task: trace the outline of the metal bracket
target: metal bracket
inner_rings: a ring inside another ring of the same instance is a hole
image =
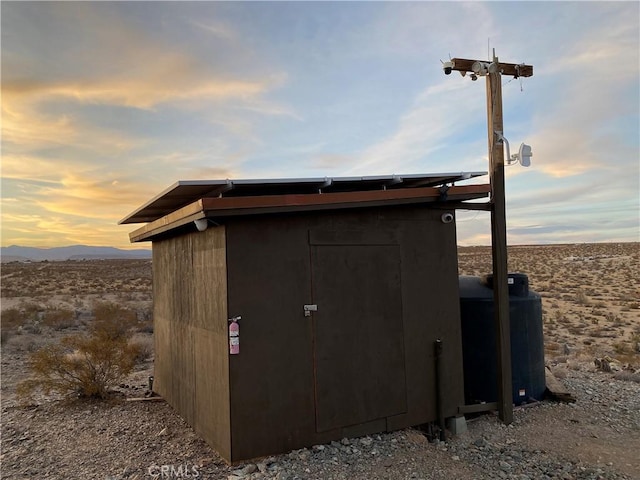
[[[311,316],[311,312],[314,312],[318,310],[318,308],[316,304],[305,304],[303,307],[304,311],[304,315],[305,317],[309,317]]]

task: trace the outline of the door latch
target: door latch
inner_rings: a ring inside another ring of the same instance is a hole
[[[311,316],[311,312],[314,312],[318,310],[318,308],[316,304],[305,304],[303,307],[304,311],[304,315],[305,317],[309,317]]]

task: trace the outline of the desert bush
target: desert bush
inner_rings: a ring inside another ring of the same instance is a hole
[[[26,318],[36,319],[39,313],[46,308],[39,304],[34,302],[28,301],[24,301],[19,304],[18,308],[23,313]]]
[[[544,348],[545,352],[548,353],[555,353],[560,351],[561,347],[559,343],[555,342],[547,342],[549,343],[545,343]]]
[[[610,322],[612,323],[616,323],[617,324],[622,322],[622,321],[618,315],[612,312],[607,312],[605,315],[605,319]]]
[[[584,327],[580,325],[576,326],[569,326],[567,327],[567,331],[571,334],[576,336],[581,335],[584,330]]]
[[[66,308],[53,308],[45,311],[43,315],[42,323],[56,330],[60,330],[69,328],[75,325],[75,312]]]
[[[96,302],[93,307],[93,311],[95,319],[89,328],[90,332],[97,331],[110,337],[117,337],[123,335],[136,326],[137,322],[137,316],[135,312],[129,309],[120,306],[112,302]]]
[[[59,343],[48,345],[32,353],[29,359],[29,366],[33,376],[18,385],[17,392],[20,398],[28,400],[37,390],[48,394],[54,392],[64,395],[74,395],[81,397],[107,398],[109,387],[118,383],[133,370],[140,347],[130,342],[130,328],[126,328],[122,316],[105,317],[104,312],[99,321],[93,323],[88,335],[80,334],[65,337]]]
[[[42,345],[34,339],[34,337],[26,335],[16,335],[9,338],[6,346],[15,352],[30,353],[35,351]]]
[[[586,294],[583,290],[579,290],[576,295],[575,301],[580,305],[587,305],[589,304],[589,300]]]
[[[137,331],[141,333],[150,333],[150,334],[154,332],[154,324],[153,320],[147,320],[149,321],[140,322],[137,328]]]
[[[567,372],[566,368],[562,367],[557,367],[552,370],[553,375],[557,378],[560,379],[565,379],[567,376]]]
[[[640,373],[636,373],[629,371],[622,371],[614,374],[614,378],[618,380],[636,382],[636,383],[640,383]]]
[[[566,315],[564,311],[558,309],[554,311],[554,318],[556,322],[561,323],[568,323],[571,321],[570,320]]]
[[[153,337],[144,335],[137,335],[132,339],[131,344],[135,346],[137,350],[137,355],[135,359],[136,363],[143,363],[153,356],[154,348],[154,344]]]
[[[0,320],[1,322],[1,327],[2,331],[11,329],[16,328],[23,325],[26,319],[23,312],[16,308],[10,308],[2,311]]]
[[[612,345],[615,353],[618,355],[632,355],[639,352],[637,352],[637,348],[637,343],[620,341],[621,342],[616,342]]]
[[[34,320],[34,321],[25,325],[22,328],[23,331],[28,333],[35,334],[37,335],[42,333],[42,330],[40,322],[38,320]]]

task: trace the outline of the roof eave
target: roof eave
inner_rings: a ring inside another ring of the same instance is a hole
[[[130,239],[132,243],[152,240],[159,235],[180,227],[201,218],[218,218],[247,215],[357,208],[423,203],[438,203],[453,208],[465,208],[462,202],[487,197],[490,191],[490,184],[454,186],[443,189],[430,187],[395,190],[384,190],[307,194],[276,195],[252,197],[203,198],[158,219],[130,233]]]

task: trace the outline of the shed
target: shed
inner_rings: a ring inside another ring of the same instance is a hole
[[[464,208],[468,200],[488,197],[489,184],[455,185],[461,181],[480,176],[485,172],[344,178],[186,181],[177,182],[119,222],[147,224],[129,234],[132,242],[152,241],[155,346],[154,389],[225,459],[231,463],[348,437],[398,429],[433,422],[437,417],[434,341],[442,339],[444,372],[440,391],[444,416],[453,417],[464,402],[464,389],[455,217],[455,208]],[[230,353],[230,318],[240,317],[239,354]]]

